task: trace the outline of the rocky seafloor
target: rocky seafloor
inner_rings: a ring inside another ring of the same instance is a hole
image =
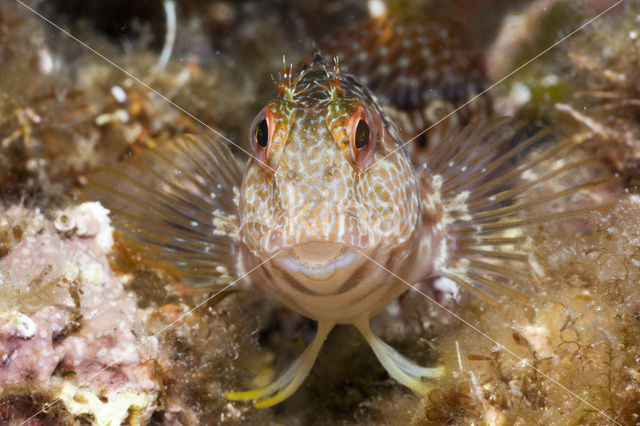
[[[640,193],[640,1],[627,0],[502,82],[503,77],[616,2],[604,0],[470,1],[413,0],[380,2],[348,1],[178,1],[177,40],[167,65],[158,64],[166,31],[163,2],[102,2],[42,0],[24,3],[0,1],[0,424],[183,424],[341,424],[640,425]],[[595,232],[561,240],[543,226],[528,229],[530,259],[538,268],[528,304],[505,298],[499,311],[464,292],[448,286],[423,287],[425,291],[470,324],[466,324],[411,291],[377,317],[373,328],[385,340],[421,365],[444,364],[447,372],[425,399],[391,380],[352,326],[338,326],[328,339],[308,379],[294,396],[274,408],[258,409],[247,403],[226,401],[223,393],[267,384],[311,339],[314,324],[259,294],[236,292],[216,296],[183,294],[171,274],[144,265],[114,231],[107,209],[79,196],[93,173],[185,132],[211,135],[210,126],[245,147],[247,129],[254,115],[275,92],[269,75],[280,70],[283,52],[295,62],[308,56],[314,42],[338,28],[364,20],[382,4],[391,12],[455,17],[470,43],[484,52],[490,90],[495,116],[514,115],[550,126],[560,137],[580,137],[583,152],[600,157],[602,166],[621,177],[624,187],[613,210],[591,215]],[[36,11],[87,44],[82,45],[36,15]],[[512,354],[535,365],[537,372]]]

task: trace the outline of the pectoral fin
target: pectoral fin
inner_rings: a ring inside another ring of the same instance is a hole
[[[173,274],[186,286],[208,290],[227,285],[239,276],[238,263],[240,240],[238,235],[237,192],[242,180],[242,172],[232,153],[224,144],[202,137],[186,135],[165,143],[129,159],[122,164],[99,173],[91,180],[85,198],[98,200],[110,211],[117,230],[137,253],[143,263],[161,267]]]

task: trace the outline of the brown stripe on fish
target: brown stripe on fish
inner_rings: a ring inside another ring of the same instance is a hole
[[[339,322],[343,322],[352,316],[364,315],[374,315],[392,300],[406,290],[406,286],[389,275],[385,270],[374,263],[368,261],[367,257],[363,255],[361,264],[344,283],[339,284],[339,288],[331,289],[331,282],[326,288],[321,281],[306,285],[297,277],[293,276],[287,268],[275,262],[265,265],[264,274],[266,279],[260,286],[269,286],[268,292],[290,308],[312,318],[333,318]],[[392,261],[388,260],[382,263],[393,266],[407,260],[397,258],[396,254],[399,250],[381,257],[396,258]],[[376,251],[370,255],[377,257],[381,254]]]

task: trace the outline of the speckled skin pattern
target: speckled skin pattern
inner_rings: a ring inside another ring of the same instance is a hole
[[[392,104],[401,110],[411,110],[424,107],[435,100],[445,99],[456,104],[466,100],[470,92],[482,90],[485,83],[484,68],[482,58],[478,53],[472,50],[457,33],[455,25],[447,20],[425,19],[420,21],[412,20],[405,22],[386,17],[378,19],[373,19],[354,26],[340,29],[321,42],[320,47],[322,52],[327,55],[337,55],[342,65],[342,69],[358,77],[361,82],[381,96],[386,104]]]
[[[385,16],[340,29],[320,42],[319,48],[326,57],[338,56],[343,71],[353,75],[363,84],[378,95],[405,140],[410,139],[451,113],[450,117],[416,142],[407,146],[407,150],[411,152],[428,143],[432,145],[428,150],[432,150],[447,131],[468,123],[475,118],[486,117],[491,108],[489,96],[485,96],[466,106],[467,101],[486,89],[486,80],[483,56],[465,41],[455,23],[446,19]],[[425,160],[423,156],[413,152],[413,157],[419,164]]]
[[[423,256],[419,189],[412,164],[403,150],[384,158],[402,143],[399,133],[368,89],[350,76],[340,75],[337,67],[328,73],[322,61],[317,60],[303,71],[295,84],[281,85],[281,97],[270,101],[254,122],[254,127],[265,118],[269,124],[269,143],[267,147],[258,146],[253,133],[254,152],[259,161],[251,160],[241,189],[240,206],[240,231],[242,240],[250,252],[255,264],[279,252],[274,261],[261,268],[263,290],[296,311],[315,319],[329,319],[347,323],[352,316],[372,316],[408,288],[358,252],[363,253],[408,279],[415,279],[417,271],[409,266],[417,256]],[[361,151],[353,148],[353,134],[358,120],[365,120],[370,130],[369,144]],[[295,250],[304,250],[305,245],[321,258],[319,268],[297,255]],[[428,262],[424,262],[420,270],[429,269]],[[312,243],[331,243],[324,246]]]

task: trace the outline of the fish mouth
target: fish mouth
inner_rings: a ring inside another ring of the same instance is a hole
[[[360,264],[365,259],[358,250],[340,243],[328,242],[312,242],[284,248],[277,255],[274,260],[289,273],[300,278],[304,278],[315,281],[332,281],[345,274],[347,274]]]
[[[325,266],[331,263],[344,253],[345,248],[343,244],[331,243],[315,242],[317,243],[311,243],[299,245],[291,248],[290,251],[292,256],[305,265],[316,268]]]

